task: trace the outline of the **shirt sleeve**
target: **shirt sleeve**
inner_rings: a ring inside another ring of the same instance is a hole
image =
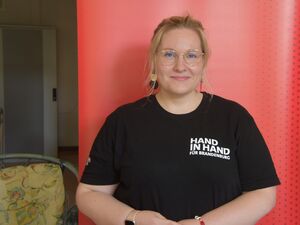
[[[242,188],[243,191],[250,191],[263,188],[274,186],[280,184],[279,178],[278,177],[268,148],[252,116],[244,109],[240,117],[237,130],[237,157],[239,170],[239,174]]]
[[[119,182],[119,166],[117,143],[118,141],[118,146],[122,146],[120,135],[120,127],[117,119],[115,115],[111,114],[106,120],[95,139],[90,152],[83,174],[80,182],[93,185],[104,185],[115,184]]]

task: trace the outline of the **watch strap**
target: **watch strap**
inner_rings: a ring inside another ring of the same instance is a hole
[[[127,216],[125,220],[125,225],[134,225],[136,223],[135,219],[137,215],[140,211],[134,209],[130,211]]]

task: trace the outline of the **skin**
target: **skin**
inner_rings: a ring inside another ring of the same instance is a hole
[[[166,49],[172,49],[176,51],[179,55],[178,59],[175,65],[166,66],[161,63],[158,57],[156,57],[156,71],[158,76],[158,80],[160,88],[160,94],[161,94],[179,97],[188,96],[195,92],[195,90],[200,81],[202,69],[203,66],[201,62],[197,64],[190,66],[185,63],[182,53],[188,50],[193,49],[197,49],[201,50],[199,38],[196,32],[192,30],[188,29],[175,29],[167,32],[163,37],[158,51]]]
[[[200,40],[196,32],[190,29],[181,29],[173,29],[164,34],[160,45],[158,51],[166,49],[174,49],[179,55],[178,59],[174,65],[168,66],[162,65],[158,57],[156,58],[155,69],[160,89],[156,96],[159,103],[168,111],[172,113],[179,114],[187,113],[194,110],[200,103],[202,99],[202,94],[196,91],[196,90],[199,85],[204,68],[203,67],[203,62],[201,62],[192,66],[187,65],[184,60],[182,54],[186,51],[192,49],[197,49],[201,50]]]
[[[92,221],[98,225],[124,225],[124,222],[127,215],[134,209],[129,206],[119,201],[112,196],[118,185],[119,184],[109,185],[89,185],[82,183],[80,183],[77,189],[76,196],[76,200],[79,210],[89,217]],[[139,212],[136,217],[136,225],[179,225],[179,223],[167,219],[160,214],[156,212],[148,210],[144,210]]]
[[[192,66],[187,66],[183,59],[182,53],[190,49],[200,49],[200,39],[194,31],[187,29],[174,29],[165,34],[159,47],[159,50],[170,48],[176,50],[180,56],[175,64],[171,66],[164,66],[156,58],[155,67],[158,79],[160,89],[156,96],[159,103],[168,111],[175,114],[181,114],[190,112],[197,108],[202,99],[202,94],[195,90],[199,84],[204,69],[202,63]],[[245,193],[232,201],[201,216],[203,217],[206,225],[253,225],[261,218],[265,215],[275,206],[276,198],[276,187],[270,187],[252,191]],[[110,225],[124,225],[125,218],[133,209],[129,206],[119,201],[112,196],[118,184],[110,185],[91,185],[80,183],[77,190],[76,197],[77,204],[80,210],[97,224]],[[199,221],[192,218],[179,221],[171,221],[156,212],[148,210],[144,210],[139,212],[136,216],[136,225],[199,225]]]

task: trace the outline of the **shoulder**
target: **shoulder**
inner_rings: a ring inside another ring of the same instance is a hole
[[[132,102],[127,103],[120,106],[115,109],[108,117],[108,119],[128,118],[128,117],[137,116],[144,112],[148,112],[147,111],[153,104],[153,100],[152,96],[148,96],[150,97],[144,97]]]
[[[132,102],[128,103],[122,105],[117,108],[116,109],[113,113],[119,114],[123,114],[130,113],[137,111],[142,111],[146,109],[154,102],[152,102],[152,98],[151,96],[149,97],[144,97]]]
[[[210,98],[210,107],[213,112],[216,112],[224,115],[233,116],[239,118],[245,118],[252,119],[252,117],[249,112],[244,106],[237,102],[233,100],[228,99],[217,95],[212,95],[208,94],[208,98]]]
[[[207,94],[211,96],[208,97],[212,99],[210,100],[213,105],[213,106],[217,107],[221,107],[225,109],[243,110],[245,110],[245,108],[240,104],[235,101],[222,97],[218,95],[215,95]]]

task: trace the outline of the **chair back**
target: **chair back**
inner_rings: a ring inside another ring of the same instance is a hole
[[[66,214],[67,215],[71,213],[66,210],[66,197],[63,177],[63,173],[66,168],[72,172],[77,178],[77,170],[71,164],[62,161],[56,158],[32,154],[8,154],[0,156],[0,224],[6,224],[25,225],[30,224],[35,225],[48,225],[67,224]],[[74,212],[74,207],[69,207],[73,210]]]

